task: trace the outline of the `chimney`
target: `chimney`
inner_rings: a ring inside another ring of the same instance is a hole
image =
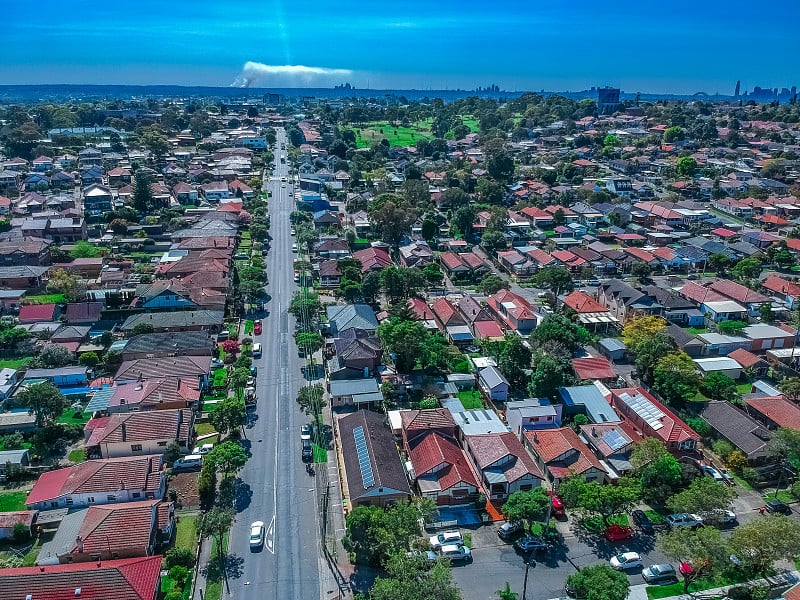
[[[83,553],[84,547],[83,541],[81,537],[79,535],[76,539],[76,548],[78,553]]]
[[[593,437],[597,437],[597,434],[596,429],[593,425],[591,432]]]
[[[539,440],[538,439],[538,435],[536,431],[534,431],[533,436],[533,441],[538,444]]]
[[[127,437],[126,424],[123,422],[121,425],[121,431],[122,441],[125,442],[127,441]]]

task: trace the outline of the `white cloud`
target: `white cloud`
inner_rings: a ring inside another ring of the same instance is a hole
[[[241,72],[231,86],[238,87],[264,86],[273,87],[288,87],[299,85],[312,87],[318,85],[330,85],[336,83],[342,83],[343,79],[353,75],[353,71],[346,69],[333,69],[329,68],[299,65],[269,65],[257,62],[249,61],[244,64]]]

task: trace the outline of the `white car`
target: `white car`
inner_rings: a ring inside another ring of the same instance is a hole
[[[620,571],[634,568],[642,567],[642,561],[640,555],[635,552],[624,552],[612,557],[609,562],[612,568]]]
[[[251,524],[250,529],[249,545],[251,549],[257,549],[263,547],[265,536],[265,527],[263,521],[256,521]]]
[[[666,516],[666,524],[671,528],[682,527],[687,527],[694,528],[702,526],[703,522],[702,518],[698,515],[689,513],[677,513]]]
[[[446,545],[463,545],[463,539],[461,533],[455,529],[451,531],[445,531],[431,537],[429,541],[431,549],[435,551],[440,549]]]
[[[210,443],[204,444],[197,446],[192,450],[192,454],[197,455],[204,455],[209,453],[213,449],[214,445]]]
[[[297,253],[298,251],[298,247],[296,243],[293,243],[291,248],[293,253]]]

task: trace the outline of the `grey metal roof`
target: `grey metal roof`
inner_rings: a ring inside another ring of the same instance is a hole
[[[43,544],[39,552],[37,560],[37,565],[48,564],[58,564],[58,556],[68,553],[72,550],[88,511],[88,508],[72,512],[63,517],[53,539]]]
[[[106,387],[98,390],[94,393],[85,410],[90,413],[107,409],[116,389],[115,387]]]
[[[613,338],[604,338],[599,341],[598,344],[610,352],[621,350],[626,350],[626,345],[620,340]]]
[[[591,421],[597,423],[620,421],[620,418],[606,400],[603,395],[597,387],[593,385],[586,386],[579,386],[563,387],[559,388],[559,393],[563,403],[569,407],[582,407]]]
[[[502,384],[509,385],[508,382],[502,374],[496,367],[491,366],[483,369],[479,372],[480,377],[490,389]]]
[[[333,396],[341,396],[365,394],[379,392],[379,387],[377,381],[371,378],[365,379],[335,380],[330,382],[330,394]]]
[[[761,457],[766,454],[766,447],[771,435],[769,431],[756,421],[727,401],[713,401],[708,403],[702,414],[702,418],[707,422],[723,437],[743,452],[750,459]]]

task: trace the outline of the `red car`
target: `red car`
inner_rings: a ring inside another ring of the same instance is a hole
[[[262,333],[262,321],[258,320],[254,322],[254,334],[257,335],[261,335]]]
[[[612,525],[606,528],[604,535],[609,542],[613,542],[629,540],[633,534],[632,528],[628,526]]]
[[[552,508],[551,512],[552,516],[557,518],[566,516],[566,515],[563,503],[558,496],[553,495],[551,498],[551,502]]]

